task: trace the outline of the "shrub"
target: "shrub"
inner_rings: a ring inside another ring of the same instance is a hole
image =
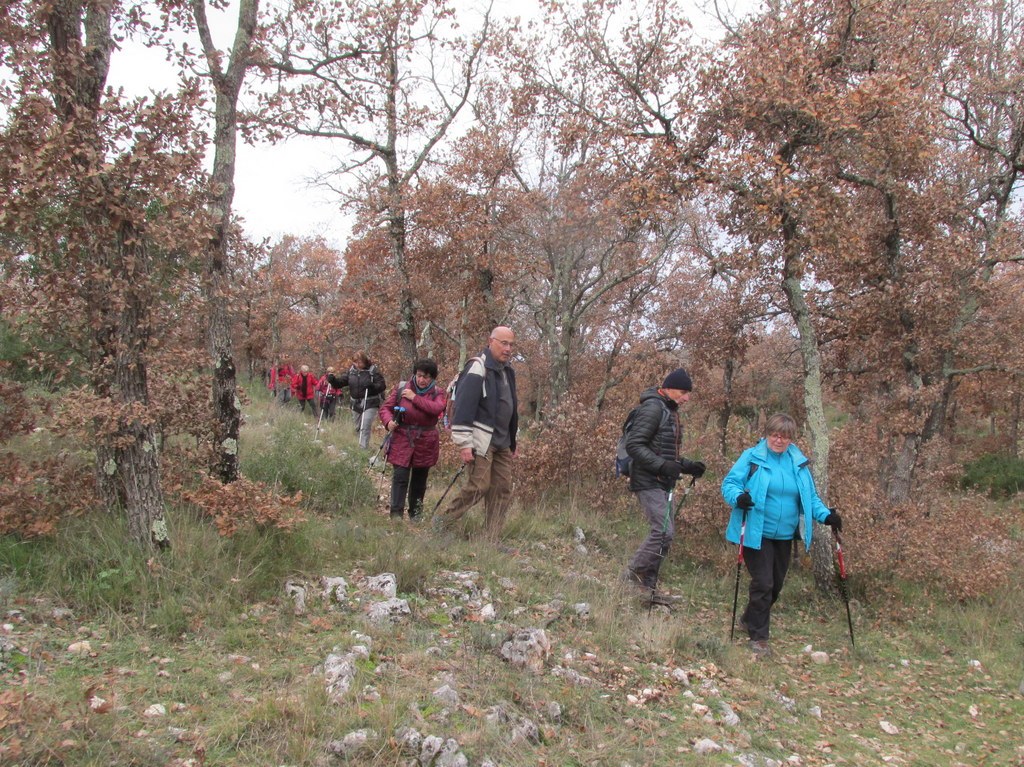
[[[960,486],[967,488],[974,488],[986,492],[993,497],[1009,497],[1024,490],[1024,460],[1016,457],[1003,454],[988,454],[966,464]]]
[[[536,502],[551,495],[551,491],[556,489],[568,496],[583,495],[598,509],[618,496],[623,480],[615,478],[613,470],[614,449],[626,413],[595,416],[592,407],[574,399],[568,399],[541,425],[520,436],[519,453],[520,466],[529,466],[529,471],[517,474],[517,497],[521,503]]]
[[[254,482],[243,477],[230,484],[223,484],[217,480],[207,477],[201,477],[199,487],[183,494],[184,498],[195,505],[206,516],[211,518],[221,535],[233,535],[241,526],[252,524],[259,528],[271,527],[283,530],[291,530],[305,518],[299,505],[302,498],[301,491],[292,496],[281,496],[272,489],[258,482]]]
[[[0,535],[13,534],[26,538],[51,534],[62,518],[78,514],[96,505],[93,469],[82,460],[82,456],[48,443],[45,438],[33,434],[39,397],[30,397],[23,386],[0,378],[0,441],[5,449],[0,449]]]

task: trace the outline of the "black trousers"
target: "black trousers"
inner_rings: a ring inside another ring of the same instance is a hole
[[[782,540],[762,539],[761,550],[743,547],[743,555],[751,580],[749,588],[749,600],[741,619],[747,630],[750,640],[767,640],[769,636],[771,607],[777,601],[790,565],[793,544],[792,540]]]
[[[336,410],[337,400],[336,396],[328,396],[323,398],[322,403],[323,415],[325,420],[334,420]]]
[[[411,520],[421,513],[425,494],[430,467],[422,467],[414,468],[399,466],[394,466],[391,488],[390,507],[390,513],[392,517],[402,517],[407,495],[409,503],[409,516]]]

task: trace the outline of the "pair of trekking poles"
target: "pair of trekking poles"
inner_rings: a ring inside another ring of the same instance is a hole
[[[836,568],[839,592],[844,602],[847,616],[851,646],[855,648],[855,642],[845,564],[842,548],[842,540],[839,531],[833,527],[832,531],[834,538],[836,554]],[[747,510],[744,508],[738,550],[731,626],[730,631],[730,640],[734,639],[741,571],[744,561],[743,550],[747,517]],[[674,489],[669,492],[666,508],[666,515],[664,530],[668,529],[670,512],[676,518],[684,505],[692,488],[695,484],[697,477],[692,477],[690,482],[683,491],[683,496],[673,513],[672,510]],[[650,613],[655,603],[657,590],[657,574],[651,590],[651,598],[648,608]],[[661,558],[665,555],[665,543],[662,543]]]
[[[849,594],[847,586],[847,576],[842,549],[841,535],[833,526],[832,531],[834,539],[837,560],[836,565],[838,588],[846,609],[851,647],[855,647],[855,643]],[[744,562],[743,552],[747,513],[744,508],[741,527],[737,561],[734,594],[734,601],[732,611],[732,621],[730,631],[730,640],[734,640],[741,569]]]

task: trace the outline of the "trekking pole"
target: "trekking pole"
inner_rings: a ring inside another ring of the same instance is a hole
[[[325,407],[324,406],[325,400],[320,403],[320,411],[315,432],[314,441],[318,441],[319,434],[321,427]]]
[[[448,493],[455,483],[465,470],[467,464],[464,462],[457,471],[452,478],[441,497],[437,502],[431,513],[432,518],[437,512]]]
[[[849,595],[846,581],[847,575],[842,551],[841,538],[839,533],[833,526],[832,530],[835,541],[835,545],[837,557],[837,567],[838,585],[841,596],[845,604],[848,621],[849,633],[851,641],[851,647],[855,649],[854,633],[853,629]]]
[[[389,443],[391,438],[392,432],[389,432],[385,437],[378,449],[374,455],[369,461],[369,465],[372,469],[374,467],[378,458],[380,454]]]
[[[689,484],[684,488],[681,499],[674,512],[673,519],[677,518],[681,510],[685,504],[690,493],[695,484],[697,477],[693,475]]]
[[[381,471],[382,477],[386,469],[387,464],[394,439],[393,435],[397,433],[398,429],[402,424],[405,411],[404,407],[399,406],[393,409],[395,416],[393,421],[397,424],[395,431],[389,431],[384,443],[382,443],[381,448],[384,448],[384,455],[385,461]],[[370,463],[371,467],[375,465],[377,457],[376,454]]]
[[[389,456],[390,456],[390,451],[394,441],[391,437],[395,432],[389,432],[389,439],[387,439],[387,447],[385,451],[384,461],[382,467],[378,484],[378,497],[382,493],[383,487],[383,479],[387,469]]]
[[[747,510],[744,508],[742,519],[735,578],[734,601],[732,611],[732,622],[730,632],[730,641],[734,640],[734,632],[735,628],[741,567],[744,561],[743,554],[743,549],[747,514]]]

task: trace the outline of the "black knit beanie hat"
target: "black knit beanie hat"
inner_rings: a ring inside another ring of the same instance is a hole
[[[667,375],[662,384],[661,388],[666,389],[675,389],[685,391],[692,391],[692,382],[688,373],[682,368],[678,368]]]

